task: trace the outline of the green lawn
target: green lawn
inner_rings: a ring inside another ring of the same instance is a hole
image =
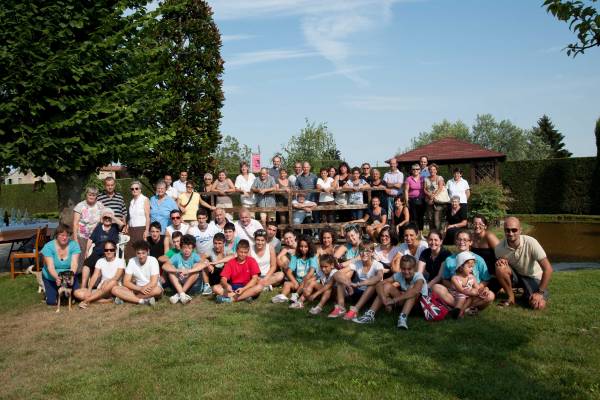
[[[170,304],[164,299],[155,307],[103,305],[59,314],[39,302],[32,276],[22,276],[13,281],[6,276],[0,277],[0,335],[0,398],[89,399],[207,398],[350,399],[392,398],[429,399],[600,399],[600,312],[598,306],[600,271],[557,272],[551,285],[552,297],[549,310],[534,312],[521,308],[503,309],[493,306],[478,316],[459,321],[427,323],[417,316],[409,318],[409,331],[396,331],[396,315],[381,315],[374,326],[361,326],[341,320],[331,321],[324,316],[312,317],[305,311],[288,310],[285,306],[270,304],[266,295],[254,304],[218,305],[202,298],[186,306]]]

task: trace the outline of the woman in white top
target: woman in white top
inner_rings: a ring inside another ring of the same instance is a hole
[[[400,272],[400,260],[403,255],[409,255],[413,257],[418,261],[423,250],[429,247],[428,246],[427,242],[419,239],[420,235],[417,225],[413,223],[409,223],[404,230],[404,242],[398,246],[398,254],[394,258],[392,262],[392,272]]]
[[[320,168],[320,176],[317,181],[316,186],[321,192],[319,194],[319,205],[325,206],[334,205],[335,203],[335,192],[337,188],[335,178],[330,177],[328,172],[328,168]],[[327,222],[331,223],[335,222],[335,214],[333,210],[321,211],[321,222],[325,223]]]
[[[252,193],[251,189],[255,179],[255,175],[249,171],[249,166],[247,162],[244,161],[240,163],[240,174],[236,177],[235,184],[235,188],[237,192],[241,193],[240,199],[242,206],[247,207],[253,207],[256,203],[256,199],[254,193]]]
[[[125,227],[124,232],[130,236],[130,240],[125,249],[125,258],[126,260],[134,256],[133,243],[139,240],[144,240],[149,235],[150,215],[150,203],[148,198],[142,194],[141,188],[142,186],[139,181],[133,181],[130,188],[132,193],[132,199],[130,202],[128,217],[128,221]]]
[[[384,271],[385,277],[391,276],[391,266],[394,259],[399,250],[398,246],[395,246],[392,241],[392,228],[386,225],[380,232],[378,238],[378,244],[374,251],[374,259],[380,262],[385,267]]]
[[[114,241],[108,240],[103,243],[104,257],[99,259],[96,263],[95,269],[90,281],[92,283],[89,288],[79,289],[74,292],[74,296],[81,301],[79,307],[83,309],[87,308],[89,304],[96,301],[101,302],[108,302],[112,301],[111,295],[111,291],[120,281],[123,275],[125,267],[124,260],[116,257],[117,245]],[[101,280],[96,289],[92,289],[93,286],[101,276]]]
[[[272,289],[272,287],[282,283],[284,279],[284,275],[282,271],[277,271],[277,260],[275,250],[267,242],[267,232],[263,229],[259,229],[254,234],[254,244],[251,248],[251,255],[256,261],[259,267],[261,273],[259,283],[265,287]]]

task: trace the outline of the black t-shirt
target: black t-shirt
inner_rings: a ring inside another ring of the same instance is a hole
[[[119,240],[119,226],[116,224],[112,224],[108,231],[105,231],[102,224],[98,224],[95,228],[90,236],[90,238],[95,245],[93,251],[96,254],[101,258],[104,254],[104,244],[108,239],[118,244]]]
[[[457,224],[467,219],[467,215],[466,208],[461,205],[459,210],[456,214],[452,215],[451,209],[449,206],[447,213],[447,222],[450,226],[451,225]]]
[[[164,255],[164,247],[165,235],[161,235],[159,240],[158,242],[154,242],[151,237],[152,236],[148,236],[146,240],[150,245],[150,255],[158,259],[160,257]]]
[[[429,248],[423,250],[420,256],[419,261],[423,261],[425,264],[425,270],[428,274],[427,279],[429,281],[436,277],[440,269],[442,264],[446,259],[446,258],[452,254],[450,251],[443,247],[442,247],[438,255],[434,260],[432,257],[432,250]]]
[[[375,222],[376,221],[382,222],[382,216],[385,215],[385,210],[382,208],[380,212],[380,214],[374,214],[373,209],[374,208],[369,207],[366,211],[366,212],[369,216],[369,218],[368,222],[371,223]]]

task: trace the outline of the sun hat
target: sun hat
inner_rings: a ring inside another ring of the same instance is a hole
[[[475,257],[473,253],[469,251],[463,251],[457,255],[457,267],[459,267],[469,260],[475,260]]]

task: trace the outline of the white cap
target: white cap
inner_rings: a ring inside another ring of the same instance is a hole
[[[475,260],[475,258],[474,254],[469,251],[463,251],[457,255],[457,267],[459,267],[469,260]]]

